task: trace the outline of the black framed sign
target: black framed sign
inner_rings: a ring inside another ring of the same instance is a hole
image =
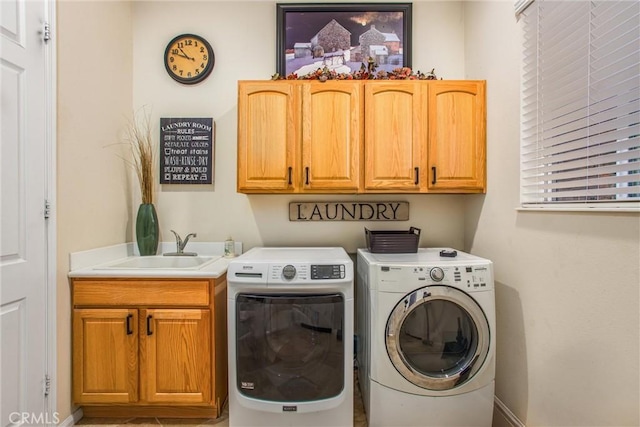
[[[213,180],[214,123],[212,118],[160,118],[160,184],[211,184]]]
[[[371,58],[378,66],[378,70],[391,71],[400,67],[411,67],[411,3],[325,3],[321,4],[305,3],[277,3],[277,10],[277,73],[285,77],[293,73],[302,76],[321,68],[326,67],[337,73],[350,73],[356,71]]]

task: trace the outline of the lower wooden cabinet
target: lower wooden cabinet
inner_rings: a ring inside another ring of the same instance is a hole
[[[148,402],[161,403],[180,403],[201,404],[211,400],[211,343],[210,310],[190,309],[151,309],[144,312],[144,330],[140,338],[141,361],[141,389],[142,399]]]
[[[73,363],[74,397],[75,403],[124,403],[137,402],[139,391],[138,380],[139,374],[138,351],[139,343],[138,324],[138,311],[127,309],[95,309],[74,309],[73,318]]]
[[[226,278],[182,280],[166,279],[103,279],[73,278],[72,282],[73,312],[73,401],[82,406],[86,416],[219,416],[227,395],[226,294]]]

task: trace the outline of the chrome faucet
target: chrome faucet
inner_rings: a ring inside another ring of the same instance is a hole
[[[197,237],[197,233],[191,233],[187,235],[183,240],[178,233],[173,230],[169,230],[174,234],[176,238],[176,252],[172,253],[165,253],[164,256],[195,256],[198,254],[194,252],[184,252],[184,249],[188,242],[191,237]]]

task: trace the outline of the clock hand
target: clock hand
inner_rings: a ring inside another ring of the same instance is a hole
[[[187,59],[191,59],[189,60],[195,61],[195,59],[191,57],[190,57],[185,53],[183,49],[179,47],[179,49],[182,53],[184,55],[179,55],[185,57]]]

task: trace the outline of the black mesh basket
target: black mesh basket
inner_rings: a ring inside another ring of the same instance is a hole
[[[375,253],[416,253],[418,249],[421,229],[412,227],[407,231],[397,230],[378,231],[374,230],[370,230],[365,227],[366,243],[370,252]]]

